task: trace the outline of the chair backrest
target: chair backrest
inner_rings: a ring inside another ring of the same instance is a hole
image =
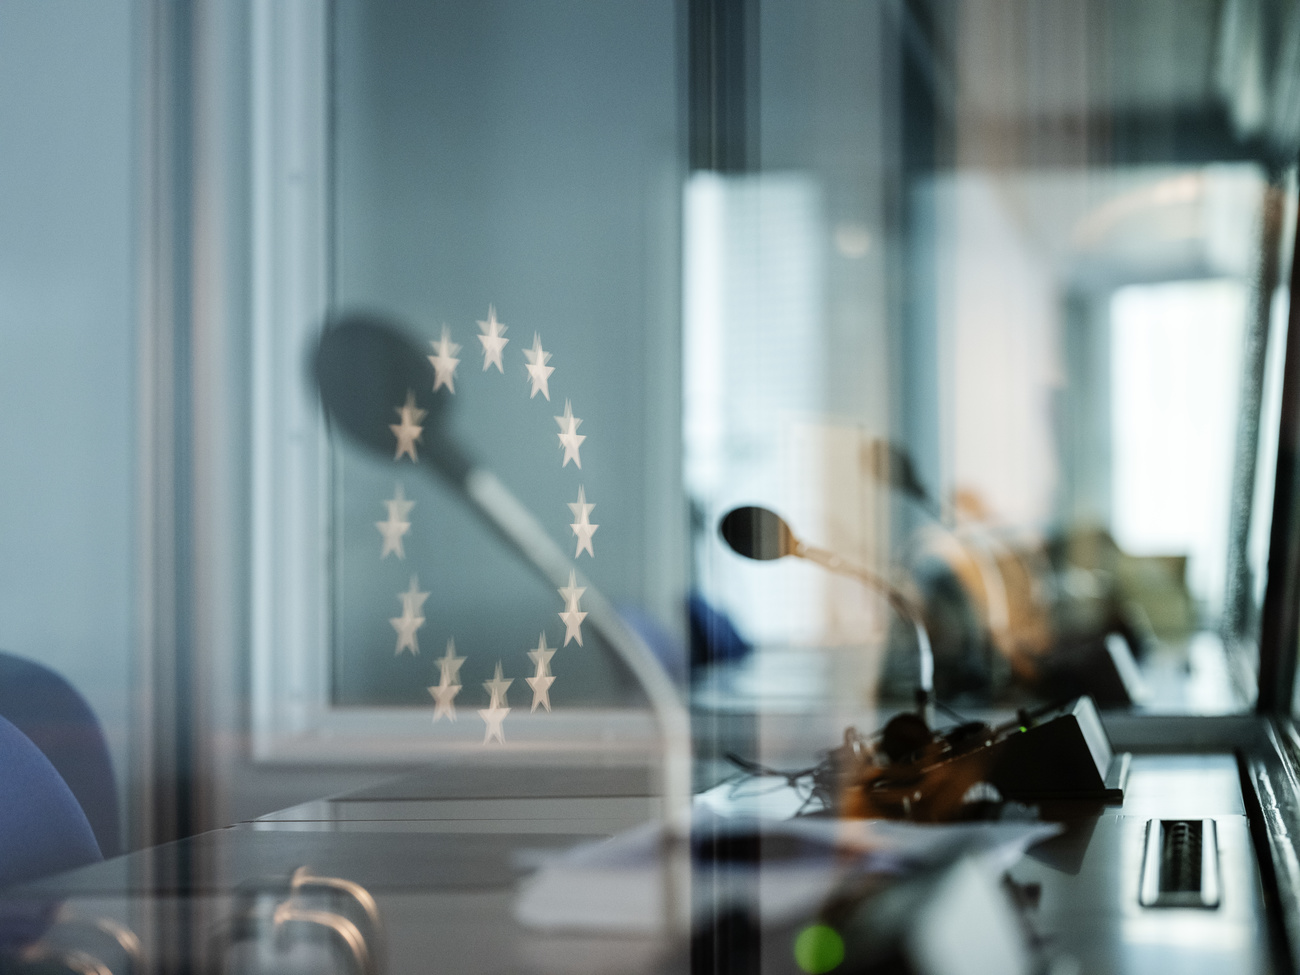
[[[55,768],[79,803],[92,829],[99,848],[107,858],[121,853],[120,818],[116,787],[110,755],[96,716],[81,695],[60,675],[41,664],[0,651],[0,716],[8,720],[32,742]]]
[[[92,830],[80,804],[52,764],[20,730],[4,718],[0,719],[0,883],[2,887],[98,861],[102,858]]]

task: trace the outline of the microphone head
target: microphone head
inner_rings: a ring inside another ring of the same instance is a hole
[[[941,524],[945,523],[945,515],[942,504],[929,491],[919,477],[911,457],[905,449],[891,442],[877,439],[871,442],[868,452],[868,462],[872,474],[878,482],[897,490],[920,506],[927,514]]]
[[[892,442],[881,439],[871,441],[869,461],[871,472],[877,481],[899,490],[911,497],[925,503],[932,503],[929,493],[921,481],[909,453],[902,447]]]
[[[433,371],[426,353],[395,320],[374,312],[349,312],[327,324],[311,356],[310,370],[330,419],[356,443],[393,459],[396,442],[391,426],[399,422],[399,410],[413,393],[417,406],[427,412],[422,420],[421,459],[427,454],[444,474],[459,482],[469,469],[469,463],[450,436],[448,425],[450,408],[446,396],[432,395]]]
[[[768,509],[756,506],[744,506],[732,510],[720,521],[719,530],[722,538],[738,554],[754,560],[771,560],[794,554],[796,541],[792,531],[780,516]]]

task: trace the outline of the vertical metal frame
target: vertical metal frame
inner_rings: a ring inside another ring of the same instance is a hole
[[[686,72],[688,161],[690,169],[724,172],[754,171],[759,168],[759,49],[758,38],[759,3],[755,0],[688,0],[685,6],[687,58]]]
[[[251,261],[251,520],[250,543],[251,714],[253,758],[269,758],[278,737],[305,733],[315,710],[328,694],[329,451],[321,412],[305,380],[305,354],[328,308],[329,84],[329,0],[257,0],[252,4]]]
[[[1253,605],[1249,550],[1251,521],[1261,513],[1252,511],[1258,472],[1260,432],[1274,297],[1279,284],[1282,226],[1285,213],[1285,188],[1281,172],[1271,165],[1261,205],[1256,266],[1252,276],[1250,309],[1243,355],[1245,367],[1242,371],[1232,477],[1226,587],[1221,631],[1226,645],[1239,657],[1243,640],[1253,639],[1249,624]]]
[[[152,845],[230,822],[225,786],[242,722],[245,597],[240,578],[247,556],[239,526],[245,521],[244,375],[246,324],[245,179],[246,7],[217,0],[140,0],[139,151],[139,265],[137,515],[140,532],[136,565],[138,635],[130,812],[132,845]]]
[[[1282,397],[1272,518],[1267,569],[1268,574],[1261,619],[1257,712],[1263,715],[1289,715],[1293,702],[1297,652],[1300,647],[1300,262],[1296,248],[1300,243],[1300,212],[1294,225]]]
[[[191,272],[192,85],[189,70],[193,40],[191,4],[149,1],[136,7],[142,49],[139,53],[139,255],[137,356],[137,525],[136,593],[137,645],[134,664],[133,737],[128,841],[131,846],[147,846],[194,832],[193,772],[195,759],[189,663],[192,659],[188,595],[193,590],[188,527],[190,506],[189,392],[189,345],[192,285]]]

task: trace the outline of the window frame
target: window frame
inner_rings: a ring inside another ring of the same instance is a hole
[[[1289,721],[1295,713],[1297,654],[1300,649],[1300,249],[1300,209],[1293,217],[1285,354],[1275,469],[1272,518],[1267,561],[1268,575],[1261,612],[1258,684],[1256,713]]]

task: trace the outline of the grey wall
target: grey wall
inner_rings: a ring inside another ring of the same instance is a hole
[[[127,720],[130,700],[133,445],[132,4],[127,0],[0,0],[0,648],[44,662],[70,679],[94,707],[107,733],[120,782],[126,769]]]

